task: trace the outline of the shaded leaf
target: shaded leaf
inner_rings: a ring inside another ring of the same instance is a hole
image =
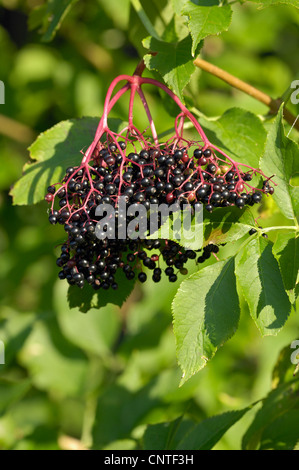
[[[144,449],[147,450],[211,450],[227,431],[246,414],[249,408],[244,409],[244,410],[229,412],[206,419],[197,424],[190,420],[186,421],[181,418],[168,423],[162,423],[148,426],[143,437]]]
[[[216,352],[236,331],[238,324],[240,312],[239,303],[236,287],[236,280],[234,274],[234,259],[230,258],[227,262],[220,262],[215,265],[205,268],[190,277],[182,283],[175,297],[172,305],[174,320],[174,333],[176,338],[178,362],[183,372],[182,384],[193,375],[204,367],[208,361],[214,356]],[[223,298],[230,298],[228,303],[223,302]]]
[[[232,242],[238,240],[248,233],[255,225],[254,217],[250,209],[246,208],[242,211],[236,207],[231,207],[229,211],[225,208],[221,208],[217,209],[207,217],[204,218],[204,239],[206,243],[214,243],[216,244]]]
[[[227,431],[245,415],[249,411],[249,407],[242,410],[229,412],[206,419],[193,427],[184,437],[177,446],[176,449],[181,450],[211,450]]]
[[[263,402],[263,406],[257,413],[252,423],[245,434],[242,443],[243,449],[249,450],[266,449],[271,449],[273,445],[273,441],[279,442],[280,448],[293,448],[298,440],[298,426],[294,427],[292,422],[292,428],[287,428],[290,424],[291,410],[298,418],[299,394],[299,382],[298,379],[281,385],[271,392]]]
[[[295,176],[299,171],[299,146],[294,142],[285,136],[285,133],[282,119],[283,117],[283,108],[282,106],[276,118],[269,130],[264,154],[261,159],[261,168],[266,175],[270,176],[275,175],[274,181],[277,185],[273,198],[283,214],[290,219],[294,219],[299,213],[299,187],[291,187],[290,182],[291,178]]]
[[[170,422],[163,423],[159,423],[154,425],[148,425],[143,437],[143,448],[146,450],[175,450],[177,445],[187,432],[194,427],[194,422],[190,421],[182,421],[182,416],[174,421]]]
[[[291,360],[294,350],[289,345],[282,349],[280,353],[272,373],[272,388],[276,388],[283,383],[285,383],[293,379],[295,370],[296,368],[295,364],[293,364]],[[298,344],[299,346],[299,341]]]
[[[296,299],[295,289],[298,282],[299,258],[299,235],[293,232],[283,233],[279,232],[276,240],[273,247],[273,253],[278,262],[280,269],[285,288],[289,296],[291,302],[294,303]]]
[[[81,119],[75,119],[61,122],[45,132],[41,134],[29,149],[31,159],[34,161],[25,165],[23,175],[14,186],[11,192],[15,204],[20,205],[33,204],[43,200],[49,185],[54,184],[62,180],[65,174],[65,170],[70,166],[79,165],[83,157],[80,151],[87,148],[93,140],[99,120],[98,118],[85,117]],[[112,119],[108,122],[111,128],[120,126],[121,121],[116,119]]]
[[[86,284],[81,290],[76,286],[69,286],[67,298],[68,297],[69,308],[73,309],[74,308],[79,309],[79,312],[86,313],[91,309],[98,309],[107,306],[109,303],[121,307],[131,293],[134,288],[134,281],[127,279],[122,271],[118,270],[115,276],[115,282],[118,283],[119,288],[115,291],[111,289],[106,291],[102,289],[95,291],[90,285]]]
[[[278,264],[272,253],[272,245],[262,237],[254,236],[244,247],[240,253],[236,256],[236,274],[238,283],[249,306],[250,313],[262,335],[276,335],[284,325],[292,308],[284,288]]]
[[[146,65],[149,70],[156,70],[163,78],[166,83],[182,101],[183,99],[183,91],[186,85],[188,84],[195,69],[191,52],[192,41],[190,36],[188,36],[181,41],[170,43],[158,40],[153,37],[149,37],[143,40],[143,45],[152,52],[157,52],[155,56],[149,54],[145,55],[144,60]],[[198,53],[203,44],[200,44],[197,49],[196,53]]]
[[[4,412],[6,412],[9,407],[15,403],[23,398],[26,393],[30,390],[31,386],[31,382],[29,379],[23,380],[19,382],[14,382],[3,379],[0,379],[0,416]]]

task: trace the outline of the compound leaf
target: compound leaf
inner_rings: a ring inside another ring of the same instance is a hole
[[[175,297],[172,305],[174,320],[174,333],[176,338],[178,362],[183,371],[182,384],[204,367],[209,359],[213,357],[218,349],[235,333],[238,325],[240,310],[234,271],[234,259],[232,258],[225,262],[220,262],[215,265],[205,268],[191,276],[182,283]],[[229,298],[229,302],[223,302],[223,298]]]
[[[250,313],[262,335],[276,335],[284,325],[287,319],[291,309],[291,305],[285,291],[278,264],[272,252],[272,246],[268,241],[261,237],[254,236],[245,246],[236,257],[236,274],[239,285],[249,306]]]

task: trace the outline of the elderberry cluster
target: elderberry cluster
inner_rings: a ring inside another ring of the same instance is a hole
[[[130,223],[133,217],[122,220],[118,210],[119,197],[123,196],[127,205],[134,204],[142,204],[149,213],[152,204],[188,204],[194,210],[197,205],[203,205],[208,212],[212,212],[214,208],[236,206],[241,209],[261,202],[263,193],[273,194],[274,190],[268,179],[264,180],[262,189],[258,190],[249,184],[258,171],[254,170],[243,172],[237,166],[219,162],[213,151],[190,142],[183,147],[178,144],[148,145],[140,151],[128,151],[127,141],[122,140],[112,143],[98,143],[89,162],[76,167],[67,168],[63,182],[49,187],[45,200],[53,205],[48,219],[51,224],[62,224],[67,235],[67,241],[61,246],[61,254],[57,260],[57,265],[61,268],[59,279],[66,279],[70,285],[76,285],[82,288],[86,282],[96,289],[118,289],[117,275],[121,270],[128,280],[133,280],[137,275],[140,282],[145,282],[148,276],[144,270],[150,273],[154,282],[159,282],[164,271],[170,282],[176,282],[178,273],[187,274],[186,264],[190,259],[203,264],[213,253],[215,257],[219,250],[218,246],[210,244],[205,247],[200,256],[193,250],[186,250],[177,243],[170,240],[118,239],[118,231],[122,225]],[[112,205],[119,220],[114,240],[110,238],[108,233],[106,239],[99,239],[96,234],[96,226],[99,220],[96,214],[96,207],[102,204]]]

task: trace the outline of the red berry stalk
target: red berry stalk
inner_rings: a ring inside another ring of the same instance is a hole
[[[193,206],[204,205],[207,211],[211,212],[218,207],[227,207],[235,205],[241,209],[246,205],[253,205],[261,202],[263,192],[273,194],[274,190],[270,184],[271,178],[267,178],[260,170],[244,164],[236,162],[210,142],[196,119],[173,92],[164,85],[155,80],[135,75],[131,76],[121,75],[112,82],[106,96],[103,113],[93,141],[85,153],[80,166],[68,168],[62,182],[49,187],[46,199],[52,205],[49,219],[52,224],[59,222],[68,234],[68,240],[57,263],[63,269],[60,274],[61,279],[66,278],[70,284],[76,284],[82,287],[85,280],[95,288],[115,286],[114,275],[118,268],[122,268],[129,280],[134,278],[134,269],[142,269],[142,265],[154,270],[153,279],[157,281],[161,275],[159,264],[160,258],[167,262],[167,274],[174,283],[176,278],[175,268],[186,274],[184,266],[188,259],[196,259],[196,254],[191,250],[184,251],[176,244],[155,240],[156,244],[142,240],[135,242],[126,239],[122,244],[116,240],[98,240],[95,234],[95,227],[98,221],[94,211],[99,204],[111,204],[116,210],[120,196],[125,196],[127,204],[134,203],[142,204],[149,210],[151,204],[165,203],[169,205],[177,202]],[[159,142],[157,131],[142,87],[147,84],[160,88],[170,96],[180,109],[175,121],[175,133],[167,142]],[[111,131],[108,124],[108,116],[117,102],[126,92],[130,93],[128,116],[128,125],[119,133]],[[149,137],[135,126],[133,110],[136,97],[140,98],[147,116],[151,133]],[[189,140],[184,135],[184,125],[187,120],[191,121],[199,136],[194,140]],[[263,187],[259,190],[250,184],[255,175],[264,178]],[[218,251],[210,248],[196,261],[204,262],[210,254]],[[159,250],[149,259],[142,248]],[[125,85],[113,95],[116,85],[125,80]],[[128,259],[124,261],[124,252],[129,249]],[[54,208],[58,198],[59,209]],[[143,280],[145,273],[140,273]]]

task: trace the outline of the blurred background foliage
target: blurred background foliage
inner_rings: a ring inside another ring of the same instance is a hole
[[[87,0],[75,3],[52,42],[42,42],[39,30],[28,30],[28,17],[33,8],[43,3],[37,0],[0,0],[0,78],[5,84],[5,104],[0,106],[0,253],[0,339],[6,344],[6,365],[0,365],[0,449],[47,449],[72,448],[73,438],[88,446],[92,445],[92,427],[95,421],[93,445],[97,448],[122,449],[138,449],[147,425],[175,419],[182,415],[198,421],[218,413],[242,408],[265,396],[271,388],[271,373],[280,351],[298,337],[298,323],[293,315],[282,332],[275,338],[261,338],[244,304],[240,327],[234,338],[226,344],[206,368],[178,389],[181,373],[176,363],[170,304],[177,287],[166,284],[138,286],[121,309],[110,305],[99,311],[91,310],[85,316],[75,309],[68,310],[66,283],[57,280],[56,252],[57,230],[49,225],[45,202],[31,207],[12,206],[9,188],[21,175],[23,166],[28,159],[27,148],[37,135],[62,120],[87,116],[100,116],[107,88],[111,80],[120,73],[132,74],[139,60],[138,44],[134,43],[134,19],[129,0]],[[281,96],[299,75],[298,60],[299,11],[285,6],[279,6],[259,11],[256,5],[248,4],[242,6],[235,4],[232,24],[228,32],[206,40],[202,53],[203,57],[275,97]],[[268,114],[265,106],[207,74],[196,70],[186,91],[196,107],[207,116],[218,116],[231,107],[238,106],[259,114]],[[221,439],[216,449],[239,449],[243,435],[254,415],[250,412]],[[157,127],[162,133],[174,124],[157,94],[148,95]],[[264,225],[285,224],[272,201],[265,203],[259,215]],[[115,116],[126,119],[126,99],[115,108]],[[144,126],[144,116],[136,112],[137,125]],[[290,104],[290,109],[298,115],[299,110]]]

